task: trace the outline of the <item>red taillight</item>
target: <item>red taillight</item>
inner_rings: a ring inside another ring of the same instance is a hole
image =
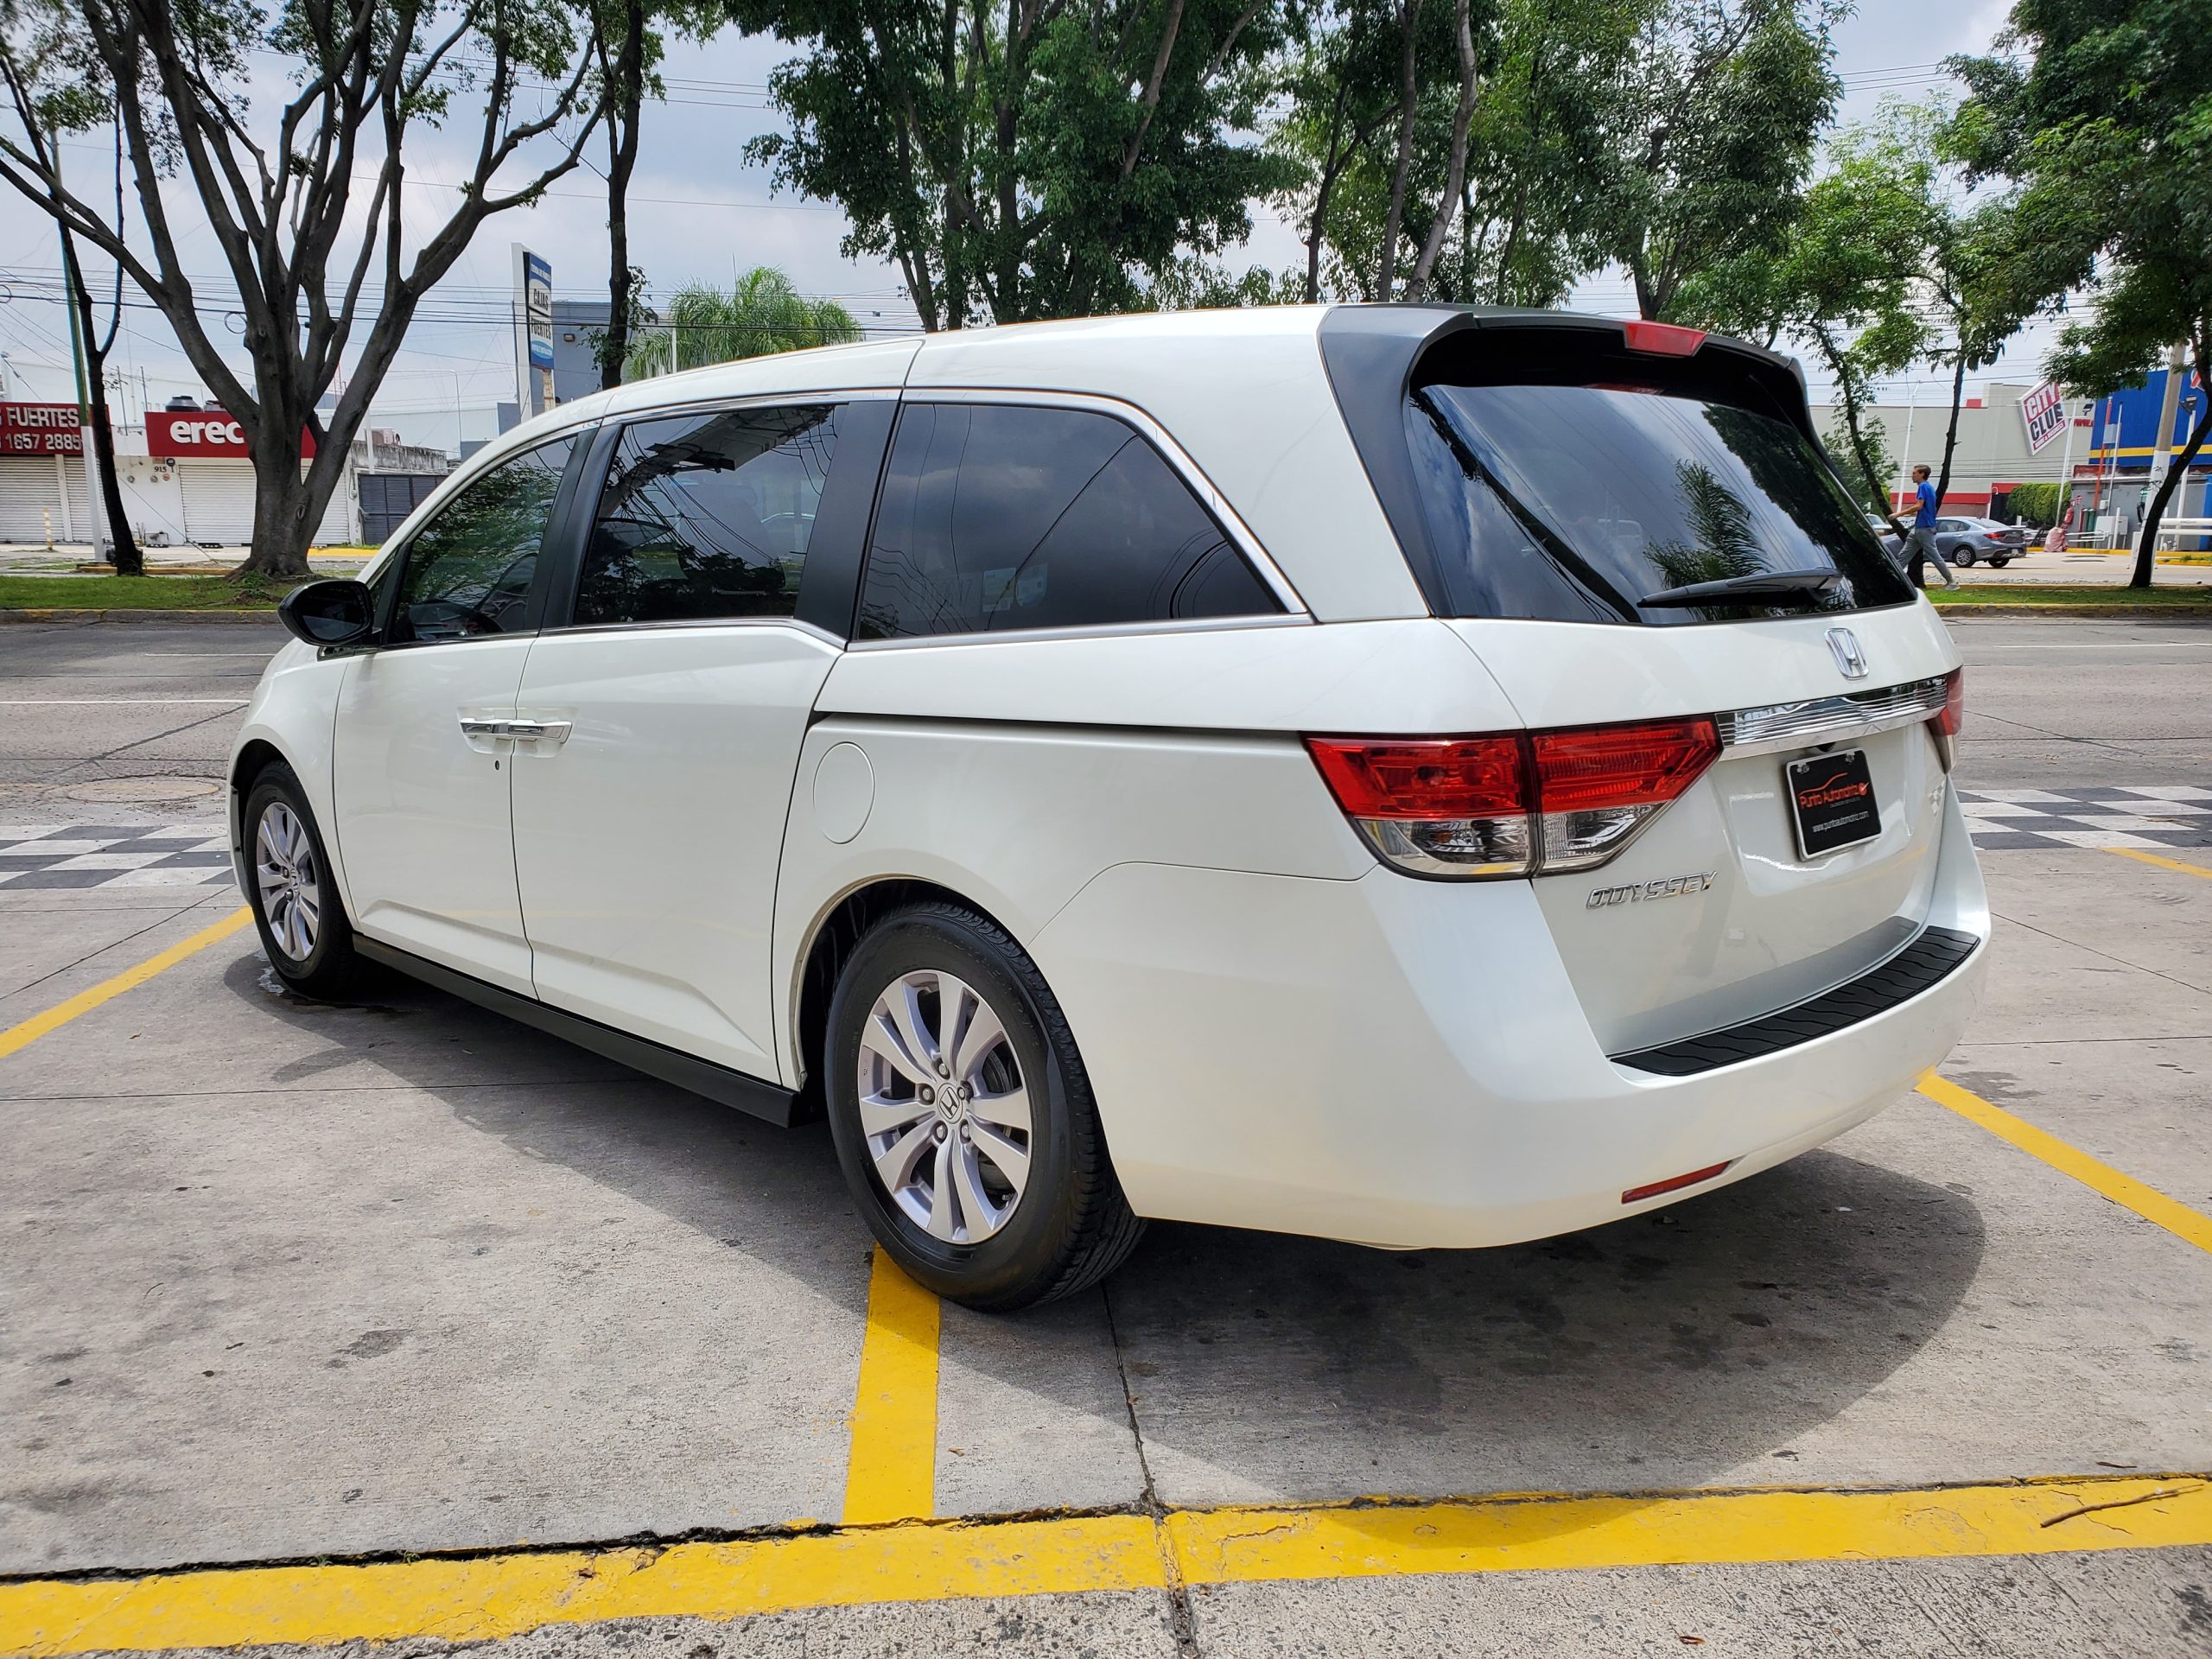
[[[1427,821],[1516,814],[1526,810],[1522,753],[1517,736],[1465,739],[1372,741],[1309,738],[1308,747],[1340,804],[1350,817],[1380,820]]]
[[[1713,721],[1697,718],[1456,739],[1307,739],[1308,747],[1338,804],[1385,859],[1421,874],[1502,876],[1595,868],[1616,855],[1654,814],[1688,788],[1718,756],[1720,746]]]
[[[1675,357],[1687,357],[1696,353],[1707,338],[1705,331],[1649,321],[1630,320],[1623,323],[1627,349],[1642,353]]]
[[[1962,728],[1964,703],[1963,668],[1952,670],[1946,678],[1945,701],[1942,710],[1929,721],[1939,736],[1956,737]]]
[[[1664,803],[1681,794],[1717,758],[1720,746],[1713,721],[1699,719],[1536,733],[1533,740],[1542,810],[1548,813]]]

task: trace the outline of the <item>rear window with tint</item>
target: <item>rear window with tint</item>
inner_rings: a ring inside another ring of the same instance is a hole
[[[1665,625],[1825,610],[1846,611],[1906,602],[1915,594],[1801,429],[1783,418],[1707,396],[1601,385],[1430,384],[1416,386],[1406,403],[1408,443],[1450,608],[1454,615]],[[1842,579],[1826,594],[1688,607],[1644,606],[1646,596],[1668,589],[1770,572],[1833,570]]]

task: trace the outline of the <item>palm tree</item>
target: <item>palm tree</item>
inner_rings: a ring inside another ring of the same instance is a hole
[[[700,283],[684,285],[660,310],[658,323],[645,324],[626,361],[625,379],[669,372],[673,342],[676,368],[687,369],[770,353],[861,340],[863,332],[850,314],[835,300],[807,298],[797,290],[782,270],[760,265],[737,278],[728,293]]]

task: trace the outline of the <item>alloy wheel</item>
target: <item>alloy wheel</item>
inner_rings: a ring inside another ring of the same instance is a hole
[[[1026,1082],[1001,1018],[979,992],[950,973],[923,969],[900,976],[877,996],[862,1029],[858,1059],[858,1112],[876,1179],[899,1210],[933,1239],[972,1245],[1002,1230],[1018,1206],[1029,1174],[1033,1119]]]
[[[318,867],[312,842],[302,822],[289,805],[281,800],[270,802],[261,816],[255,838],[255,879],[269,932],[289,961],[303,963],[313,953],[320,929],[321,899]]]

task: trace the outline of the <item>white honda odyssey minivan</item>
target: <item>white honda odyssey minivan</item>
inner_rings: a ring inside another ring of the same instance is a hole
[[[1500,1244],[1592,1225],[1744,1178],[1837,1135],[1908,1089],[1957,1039],[1980,986],[1989,916],[1949,772],[1962,707],[1957,652],[1822,461],[1794,365],[1744,344],[1645,322],[1408,305],[1204,312],[987,329],[766,358],[637,384],[560,407],[473,457],[413,514],[359,581],[312,583],[284,603],[292,632],[254,694],[231,768],[238,870],[276,970],[303,994],[334,996],[364,962],[385,965],[778,1123],[824,1113],[856,1204],[886,1249],[921,1282],[977,1307],[1007,1310],[1094,1283],[1155,1216],[1409,1248]]]

